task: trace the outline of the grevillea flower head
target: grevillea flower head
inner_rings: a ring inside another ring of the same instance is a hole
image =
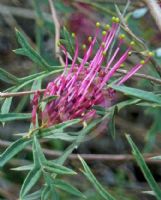
[[[78,41],[75,35],[75,52],[70,69],[68,63],[67,51],[64,46],[60,44],[60,47],[64,53],[66,57],[66,61],[63,73],[54,80],[48,83],[47,87],[43,95],[43,98],[47,98],[51,96],[57,96],[57,98],[52,100],[47,103],[44,109],[41,113],[41,119],[43,124],[46,124],[46,126],[50,126],[58,123],[77,118],[87,121],[97,116],[95,110],[92,106],[100,105],[106,108],[110,107],[112,99],[113,100],[115,91],[107,87],[106,85],[114,74],[122,65],[128,57],[135,42],[131,42],[123,53],[119,52],[124,42],[124,34],[119,37],[118,43],[112,55],[104,67],[103,64],[106,60],[106,55],[110,47],[113,42],[117,32],[119,25],[119,19],[114,17],[112,19],[112,26],[106,25],[105,29],[102,33],[102,40],[101,44],[98,48],[94,56],[93,55],[93,50],[96,43],[97,37],[99,33],[99,27],[100,25],[97,21],[96,26],[96,32],[94,37],[88,37],[89,43],[88,49],[86,45],[82,45],[85,52],[81,63],[77,63],[78,53]],[[122,84],[141,68],[148,60],[151,55],[150,52],[146,59],[137,64],[131,68],[127,74],[116,83],[118,85]],[[35,124],[35,120],[40,94],[36,93],[33,100],[32,122]]]

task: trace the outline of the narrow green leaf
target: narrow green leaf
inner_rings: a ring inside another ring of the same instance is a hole
[[[155,193],[152,191],[144,191],[141,193],[148,194],[154,196],[155,196]]]
[[[66,182],[59,179],[55,179],[54,182],[55,187],[59,189],[63,190],[71,194],[79,197],[86,198],[84,194],[79,191],[79,190],[70,184]]]
[[[108,85],[112,88],[117,91],[122,92],[126,95],[132,96],[137,98],[141,99],[155,103],[161,104],[161,97],[154,94],[154,93],[138,89],[125,86],[110,85]]]
[[[58,129],[64,129],[71,126],[78,124],[81,120],[82,119],[72,119],[74,120],[69,120],[65,122],[55,125],[55,128]],[[51,128],[52,130],[52,127]]]
[[[5,99],[1,108],[1,114],[8,114],[10,110],[11,105],[13,97],[10,97]],[[16,87],[12,88],[11,87],[11,90],[8,91],[17,92],[18,90],[18,88]]]
[[[161,190],[159,186],[153,177],[147,165],[144,160],[142,155],[137,147],[134,143],[129,135],[126,135],[126,137],[132,149],[132,152],[138,164],[142,171],[142,172],[150,187],[152,189],[156,196],[157,200],[160,200],[161,196]]]
[[[107,114],[111,115],[110,114],[112,110],[113,112],[113,109],[116,109],[115,107],[117,107],[117,108],[118,113],[121,109],[127,106],[135,104],[139,105],[137,104],[142,100],[140,99],[129,99],[127,100],[126,100],[122,102],[120,102],[111,107],[107,109],[104,108],[104,107],[96,105],[97,106],[93,106],[94,109],[96,110],[97,114],[104,116]]]
[[[33,1],[34,8],[36,15],[36,25],[35,29],[36,27],[35,34],[36,40],[37,50],[39,53],[43,53],[44,47],[43,49],[44,44],[43,40],[44,36],[45,26],[44,28],[45,23],[43,15],[41,9],[41,4],[39,0],[34,0],[36,1]]]
[[[123,101],[115,105],[116,107],[117,105],[118,112],[123,108],[127,106],[138,104],[141,100],[139,99],[129,99],[124,101]]]
[[[33,154],[34,162],[35,166],[41,166],[43,162],[44,164],[46,161],[46,159],[43,152],[39,142],[36,136],[37,135],[34,135],[33,146]]]
[[[42,192],[42,190],[39,190],[33,193],[29,194],[22,199],[24,200],[36,200],[40,199]]]
[[[63,71],[61,70],[63,69],[56,69],[58,70],[54,70],[50,72],[40,73],[41,74],[36,77],[32,77],[32,79],[27,80],[27,81],[22,79],[21,82],[22,80],[22,84],[17,87],[17,90],[19,90],[25,86],[31,83],[36,80],[42,79],[51,75],[57,74]]]
[[[11,105],[13,97],[10,97],[5,99],[1,108],[1,114],[7,114],[9,112]]]
[[[58,131],[62,132],[65,128],[76,125],[77,124],[80,122],[80,119],[73,119],[75,120],[71,120],[55,125],[48,128],[44,128],[41,134],[44,136],[47,135],[45,136],[50,135],[52,134],[56,132],[54,131],[58,132]]]
[[[44,189],[42,190],[41,199],[42,200],[49,200],[50,190],[50,186],[49,185],[45,185]]]
[[[43,71],[38,73],[32,74],[30,75],[25,77],[19,78],[20,82],[22,82],[22,83],[27,81],[34,80],[36,79],[34,78],[36,78],[47,73],[46,71]]]
[[[49,139],[57,139],[65,141],[70,141],[68,142],[75,141],[77,138],[77,136],[72,136],[68,134],[70,133],[64,133],[59,131],[54,133],[52,132],[48,132],[47,134],[49,135],[44,137],[44,138]]]
[[[18,78],[5,70],[1,68],[0,69],[0,80],[1,80],[7,83],[15,85],[14,84],[20,83],[19,82]]]
[[[65,43],[64,42],[64,40],[60,40],[60,42],[61,42],[66,45],[66,47],[72,57],[73,53],[74,55],[74,42],[72,36],[68,31],[65,26],[64,28],[63,26],[63,35],[65,40]]]
[[[98,115],[100,115],[104,116],[106,113],[107,111],[108,110],[103,107],[98,105],[96,105],[92,107],[96,110],[96,111]]]
[[[161,160],[161,156],[155,156],[150,159],[154,160]]]
[[[0,114],[0,122],[4,122],[18,120],[31,119],[31,114],[29,113],[10,113],[6,114]]]
[[[48,64],[36,51],[32,48],[23,34],[17,30],[16,29],[16,33],[19,43],[21,44],[22,48],[15,50],[13,51],[18,54],[27,56],[28,57],[39,66],[43,67],[42,68],[42,69],[49,70],[51,69],[50,65],[48,65]]]
[[[84,174],[87,178],[93,185],[97,191],[102,197],[103,199],[108,200],[115,200],[115,199],[109,192],[105,190],[97,180],[86,163],[83,159],[83,157],[82,159],[79,155],[79,158],[83,166],[85,171],[83,171]]]
[[[22,150],[28,145],[31,143],[31,140],[27,140],[26,138],[20,138],[20,139],[12,143],[0,156],[0,167],[2,167],[13,157]]]
[[[52,200],[59,200],[59,196],[56,190],[55,191],[54,181],[53,177],[50,177],[52,176],[47,173],[44,174],[45,181],[49,189],[49,195],[47,200],[49,199]]]
[[[32,164],[28,165],[27,165],[14,168],[11,168],[11,170],[18,171],[28,171],[33,170],[31,169],[35,166]]]
[[[39,78],[48,76],[48,75],[62,72],[64,68],[61,66],[54,66],[54,70],[53,68],[52,72],[44,71],[33,74],[30,75],[25,77],[19,78],[18,79],[19,83],[22,84],[20,83],[25,83],[27,81],[35,81],[35,79],[38,80]],[[13,86],[11,90],[8,90],[8,92],[11,91],[13,91]]]
[[[73,171],[73,170],[63,166],[55,163],[51,161],[47,161],[49,162],[46,162],[46,166],[44,166],[44,169],[49,172],[57,174],[61,174],[72,175],[78,174],[77,173]]]
[[[139,103],[138,103],[135,105],[147,107],[160,108],[161,107],[161,103],[160,105],[155,103],[143,102]]]
[[[22,187],[21,186],[20,196],[22,200],[30,190],[37,182],[40,178],[42,174],[41,169],[37,168],[33,168],[28,174],[24,181]]]

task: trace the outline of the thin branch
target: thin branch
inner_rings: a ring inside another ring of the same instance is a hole
[[[112,154],[80,154],[82,158],[88,161],[92,161],[94,160],[101,161],[105,161],[111,163],[115,162],[119,163],[122,162],[133,161],[135,160],[133,156],[129,154],[118,154],[120,155]],[[43,151],[45,155],[53,159],[59,157],[64,152],[59,151],[51,150],[43,148]],[[145,154],[143,155],[146,162],[149,163],[161,163],[161,160],[152,160],[151,157],[157,156],[161,154],[157,154],[153,153],[154,154]],[[0,138],[0,148],[6,148],[12,144],[11,142],[2,140]],[[78,155],[76,154],[72,154],[67,158],[70,160],[76,160],[78,159]],[[32,148],[30,147],[28,147],[24,149],[28,152],[32,152]]]
[[[55,27],[55,50],[56,56],[59,60],[62,65],[66,65],[65,64],[62,57],[61,56],[60,51],[60,47],[59,49],[58,43],[60,39],[60,25],[57,17],[56,10],[52,1],[53,0],[48,0],[49,2],[50,7],[52,15],[53,20]]]
[[[0,97],[2,98],[6,98],[18,96],[22,96],[30,94],[33,94],[38,91],[41,93],[42,93],[46,90],[44,89],[40,89],[42,90],[32,91],[26,91],[20,92],[6,93],[0,92]]]
[[[160,31],[161,33],[161,9],[159,5],[156,0],[144,0],[144,1],[148,7],[150,12],[156,23],[158,27],[158,28]]]

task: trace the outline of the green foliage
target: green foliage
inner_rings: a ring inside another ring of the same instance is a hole
[[[147,101],[154,103],[160,104],[161,102],[161,97],[159,95],[155,95],[153,92],[149,92],[142,90],[129,87],[125,86],[110,85],[110,87],[111,87],[117,91],[124,93],[126,95],[131,96]]]
[[[2,105],[1,110],[2,118],[4,113],[4,117],[5,119],[5,115],[8,114],[8,113],[10,109],[13,97],[11,97],[6,99],[5,99]],[[14,89],[14,91],[15,91],[15,90]]]
[[[2,167],[12,158],[18,153],[22,150],[28,145],[31,143],[31,140],[27,140],[26,138],[20,138],[20,139],[12,143],[0,156],[0,167]]]
[[[15,76],[11,74],[5,70],[1,68],[0,69],[0,80],[1,80],[7,83],[14,85],[18,83],[19,81],[19,79]]]
[[[67,27],[63,27],[63,29],[62,34],[64,39],[61,39],[60,42],[66,46],[66,47],[69,51],[70,56],[73,56],[74,54],[74,41],[72,36],[70,32],[69,34],[69,31],[65,28]]]
[[[25,179],[20,192],[20,199],[24,199],[25,196],[30,190],[37,182],[39,179],[41,175],[42,174],[41,169],[39,169],[35,167],[35,168],[32,169],[28,174]]]
[[[46,61],[32,48],[28,42],[23,34],[16,29],[16,33],[18,40],[22,47],[23,48],[20,48],[13,51],[17,54],[24,55],[28,57],[39,66],[43,69],[46,70],[50,70],[50,65],[48,65]]]
[[[82,170],[83,173],[92,184],[100,195],[101,195],[102,198],[106,200],[115,200],[115,199],[109,192],[105,190],[97,180],[86,163],[79,155],[79,158],[83,166],[84,170],[83,172]]]
[[[0,122],[4,122],[18,120],[31,119],[31,114],[29,113],[30,114],[24,113],[10,113],[6,114],[0,114]]]
[[[64,181],[57,179],[55,179],[54,183],[55,187],[64,191],[68,193],[72,193],[71,194],[79,197],[86,198],[79,190],[70,184]]]
[[[149,169],[144,160],[142,155],[137,147],[134,143],[129,135],[126,135],[126,137],[132,149],[132,152],[140,168],[149,185],[153,191],[157,199],[158,200],[160,200],[161,194],[161,190],[159,186],[155,180],[154,179]]]
[[[46,128],[46,129],[35,130],[33,137],[28,137],[26,136],[16,141],[9,147],[6,150],[0,157],[0,166],[2,167],[14,156],[21,151],[33,141],[33,156],[34,164],[14,168],[11,170],[22,171],[29,171],[29,172],[25,179],[20,192],[20,199],[24,200],[25,199],[30,199],[30,195],[34,199],[41,195],[42,199],[48,198],[53,192],[53,188],[58,188],[65,191],[69,193],[81,197],[85,198],[83,194],[73,186],[63,181],[55,179],[57,175],[77,175],[73,170],[66,167],[62,166],[63,163],[67,158],[71,151],[72,152],[74,148],[82,142],[86,134],[95,126],[100,122],[98,120],[89,126],[78,133],[78,136],[74,138],[73,144],[69,147],[67,152],[66,150],[62,156],[61,156],[59,160],[54,161],[46,160],[45,156],[39,143],[36,136],[46,138],[54,133],[60,133],[59,139],[65,140],[61,135],[61,131],[65,133],[65,128],[77,123],[81,120],[75,120],[56,125],[55,127]],[[30,191],[38,181],[44,177],[45,182],[49,185],[44,187],[41,194],[40,192],[36,192],[32,194],[28,194]],[[66,140],[71,141],[70,138]],[[55,194],[58,195],[55,190]],[[68,137],[66,134],[66,138]],[[56,138],[51,138],[54,139]]]
[[[35,192],[25,196],[23,199],[26,200],[35,200],[40,199],[42,191],[40,190],[39,190]]]
[[[74,175],[76,174],[73,170],[56,163],[54,161],[50,161],[46,160],[40,145],[35,135],[34,134],[33,145],[33,155],[34,165],[29,168],[27,168],[27,170],[30,169],[30,170],[22,186],[20,193],[20,199],[27,199],[32,194],[28,195],[27,196],[28,193],[31,189],[40,179],[43,175],[45,181],[47,185],[43,188],[41,195],[42,199],[44,200],[50,196],[53,198],[57,197],[58,200],[59,198],[57,192],[56,193],[55,188],[59,188],[68,192],[69,192],[74,195],[83,197],[83,194],[78,190],[74,187],[67,183],[56,179],[56,175]],[[38,192],[36,192],[36,196],[41,194]],[[23,167],[22,169],[26,170],[27,167]],[[35,194],[34,192],[33,198],[35,198]],[[70,191],[67,190],[71,189],[70,190]]]

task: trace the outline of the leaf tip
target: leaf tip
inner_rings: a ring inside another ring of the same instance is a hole
[[[125,136],[128,140],[130,138],[130,134],[125,133]]]
[[[15,32],[18,33],[19,32],[17,28],[15,26]]]

